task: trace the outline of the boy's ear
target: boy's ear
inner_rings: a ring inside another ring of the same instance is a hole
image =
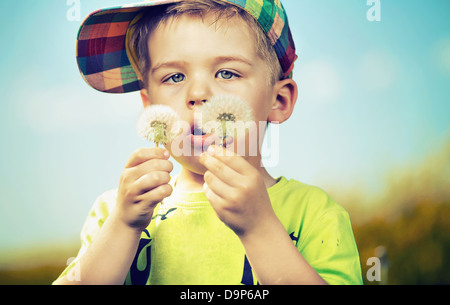
[[[150,101],[148,95],[148,93],[146,89],[142,89],[140,92],[141,97],[144,108],[148,106],[150,106]]]
[[[272,105],[271,111],[270,111],[268,119],[269,122],[275,122],[282,123],[290,117],[293,112],[295,104],[297,100],[298,94],[298,87],[295,81],[291,79],[284,79],[276,83],[274,87],[274,92],[276,95],[276,99]]]

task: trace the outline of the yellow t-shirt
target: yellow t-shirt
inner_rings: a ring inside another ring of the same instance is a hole
[[[209,203],[204,193],[179,193],[175,188],[174,193],[155,209],[152,222],[142,234],[137,253],[125,282],[127,284],[257,284],[257,280],[246,257],[244,249],[239,239],[232,230],[222,223]],[[281,177],[275,185],[267,190],[274,210],[295,245],[312,267],[330,284],[362,284],[360,260],[348,213],[321,189]],[[116,200],[117,191],[109,191],[100,196],[95,203],[87,219],[81,234],[82,246],[76,260],[60,275],[63,276],[72,268],[78,259],[86,250],[108,216]]]

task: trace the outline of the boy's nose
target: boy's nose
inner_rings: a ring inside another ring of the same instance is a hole
[[[190,88],[188,89],[187,96],[187,100],[186,98],[188,108],[192,109],[197,106],[199,106],[206,102],[210,99],[211,95],[211,91],[209,85],[204,81],[199,80],[191,84]]]
[[[204,103],[208,101],[205,99],[203,100],[190,100],[188,103],[188,107],[193,109],[196,106],[202,105]]]

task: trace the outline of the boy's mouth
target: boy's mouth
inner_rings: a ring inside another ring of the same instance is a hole
[[[212,134],[207,134],[199,127],[194,123],[191,127],[191,134],[189,135],[191,144],[192,147],[197,150],[206,151],[212,144],[216,145],[220,145],[226,147],[234,142],[233,137],[229,137],[225,139],[219,139],[216,135]]]
[[[203,136],[207,134],[199,127],[195,125],[194,124],[191,128],[191,134],[194,136]]]
[[[196,148],[203,148],[207,139],[211,137],[211,135],[206,134],[201,128],[194,124],[194,125],[191,126],[191,132],[190,137],[191,145]],[[206,147],[204,148],[206,149],[208,148]]]

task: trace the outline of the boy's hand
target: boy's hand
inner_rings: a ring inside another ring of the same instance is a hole
[[[271,204],[264,181],[257,170],[243,158],[231,152],[216,146],[210,146],[207,153],[201,154],[200,161],[207,169],[204,175],[205,182],[204,187],[205,194],[221,220],[235,232],[241,238],[255,232],[274,217],[276,217]]]
[[[149,224],[153,215],[153,211],[157,204],[172,193],[172,186],[167,183],[171,182],[169,173],[173,170],[173,164],[168,160],[169,156],[168,152],[162,148],[144,148],[138,150],[131,155],[121,175],[118,192],[117,203],[114,216],[131,228],[142,232]]]

